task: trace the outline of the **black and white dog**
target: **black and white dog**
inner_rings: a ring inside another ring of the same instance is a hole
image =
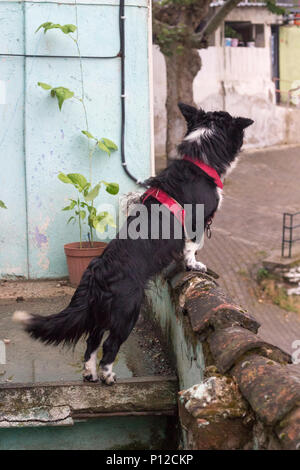
[[[26,312],[15,312],[14,320],[23,323],[25,329],[33,338],[38,339],[47,344],[76,344],[82,335],[87,335],[87,345],[84,368],[84,380],[97,382],[97,352],[105,332],[109,330],[109,335],[103,345],[103,354],[100,364],[100,379],[109,386],[115,382],[116,377],[112,370],[114,361],[121,345],[129,336],[137,320],[148,281],[159,273],[175,259],[184,256],[188,268],[205,272],[206,266],[194,258],[199,244],[193,240],[189,240],[182,226],[181,238],[174,237],[174,228],[171,232],[169,239],[151,237],[134,239],[117,237],[110,242],[102,255],[93,259],[84,273],[68,307],[58,314],[47,316],[33,315]],[[213,178],[196,164],[202,162],[219,176],[223,178],[234,165],[243,142],[244,129],[254,122],[250,119],[230,116],[227,112],[208,112],[180,103],[179,107],[187,123],[187,133],[178,148],[181,159],[175,161],[158,176],[149,179],[144,186],[148,188],[157,188],[181,206],[204,204],[204,225],[208,224],[221,203],[222,192]],[[157,199],[150,195],[143,204],[147,207],[149,231],[151,231],[151,205],[157,204]],[[130,215],[125,222],[126,227],[133,221],[135,216]],[[176,217],[171,213],[174,225]]]

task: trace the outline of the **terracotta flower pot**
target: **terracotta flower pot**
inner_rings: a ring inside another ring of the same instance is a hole
[[[64,245],[64,249],[67,261],[70,282],[72,286],[76,287],[79,283],[81,279],[83,273],[92,259],[97,256],[101,255],[108,243],[100,242],[93,242],[93,248],[91,248],[89,242],[82,242],[82,249],[79,242],[67,243],[69,244]]]

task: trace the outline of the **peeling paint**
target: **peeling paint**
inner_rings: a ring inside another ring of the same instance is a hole
[[[35,240],[38,247],[41,248],[44,243],[47,243],[47,239],[46,235],[45,235],[40,232],[38,227],[36,227],[35,230]]]

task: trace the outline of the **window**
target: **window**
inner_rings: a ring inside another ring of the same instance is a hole
[[[265,47],[264,24],[254,24],[249,21],[243,21],[241,22],[225,22],[224,35],[225,46],[238,47]]]

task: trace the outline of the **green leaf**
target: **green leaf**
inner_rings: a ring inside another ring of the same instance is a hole
[[[85,197],[86,197],[88,193],[91,186],[91,185],[89,182],[85,187],[83,192],[84,196]]]
[[[109,155],[111,154],[111,152],[107,146],[101,141],[98,141],[97,146],[98,144],[99,149],[105,152]]]
[[[63,208],[62,210],[65,211],[74,209],[75,205],[76,205],[76,201],[72,200],[70,205]]]
[[[60,28],[63,33],[68,34],[72,32],[75,32],[77,28],[75,25],[71,24],[67,24],[60,27]]]
[[[73,184],[71,180],[68,176],[61,172],[60,174],[59,172],[58,179],[64,183],[71,184]]]
[[[88,131],[82,130],[81,132],[90,139],[98,140]]]
[[[67,177],[72,181],[70,182],[74,185],[81,191],[88,185],[88,183],[85,177],[81,174],[76,173],[72,173],[67,175]]]
[[[38,82],[38,86],[39,86],[45,90],[49,90],[52,89],[52,86],[48,84],[42,82]]]
[[[92,201],[98,196],[101,185],[99,182],[85,197],[85,200],[88,201]]]
[[[105,230],[107,225],[114,227],[116,227],[116,225],[112,215],[107,212],[102,212],[95,218],[94,223],[94,227],[98,232],[103,233]]]
[[[95,217],[96,215],[96,208],[90,205],[91,206],[87,206],[89,212],[91,217]]]
[[[118,150],[118,146],[112,141],[111,140],[106,138],[102,138],[101,140],[105,145],[108,148],[113,151],[114,151]]]
[[[75,32],[77,28],[75,25],[71,24],[59,25],[61,24],[56,24],[52,22],[45,22],[39,26],[35,32],[37,32],[41,29],[43,28],[45,34],[48,30],[55,29],[60,29],[64,34],[68,34],[72,32]]]
[[[50,30],[50,28],[53,23],[51,22],[46,22],[42,24],[36,29],[35,33],[36,33],[42,28],[44,28],[44,34],[49,28]]]
[[[5,204],[1,199],[0,201],[0,208],[7,209],[6,205]]]
[[[57,88],[52,88],[51,92],[51,96],[54,97],[56,96],[58,100],[59,109],[61,110],[63,104],[65,100],[72,98],[74,96],[74,92],[70,91],[68,88],[62,87],[55,87]]]
[[[86,215],[86,212],[84,210],[80,210],[79,215],[82,220],[85,219]]]
[[[72,220],[74,219],[74,224],[76,220],[74,216],[72,216],[68,219],[67,223],[68,225],[71,221]]]
[[[117,183],[108,183],[104,181],[101,182],[106,186],[106,191],[111,194],[114,195],[118,194],[119,190],[119,184]]]
[[[266,6],[268,10],[274,14],[281,15],[282,15],[286,14],[287,10],[284,8],[276,5],[276,1],[274,0],[267,0],[266,2]]]

